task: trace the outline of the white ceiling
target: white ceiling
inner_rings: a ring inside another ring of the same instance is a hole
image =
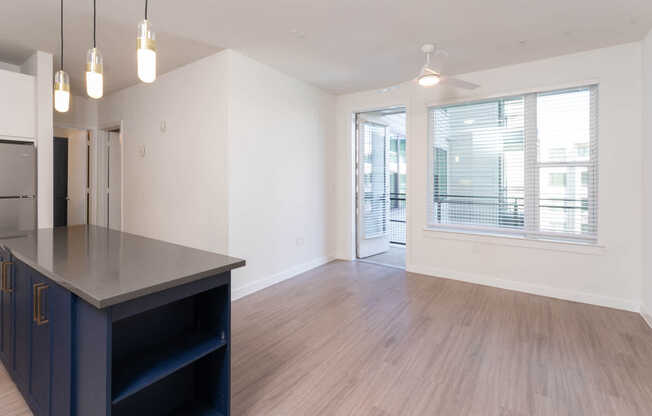
[[[336,93],[342,93],[389,86],[414,77],[423,61],[420,47],[423,43],[436,42],[449,53],[449,57],[437,65],[447,74],[456,74],[639,40],[652,28],[652,0],[471,0],[454,1],[434,0],[277,0],[273,1],[251,0],[195,0],[175,1],[151,0],[150,17],[159,38],[159,64],[163,72],[226,48],[232,48],[295,77]],[[34,49],[46,50],[58,56],[58,0],[2,0],[0,7],[0,60],[19,63]],[[111,91],[135,83],[135,26],[143,17],[144,1],[128,0],[98,0],[98,46],[105,55],[106,90]],[[66,70],[70,73],[76,88],[81,89],[85,53],[91,42],[91,0],[65,0]]]

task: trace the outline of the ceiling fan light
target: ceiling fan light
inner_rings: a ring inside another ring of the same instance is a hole
[[[423,87],[431,87],[437,85],[440,81],[440,77],[438,74],[430,73],[426,73],[421,75],[418,77],[418,84]]]
[[[70,82],[68,74],[62,70],[60,70],[55,73],[54,82],[54,107],[57,112],[65,112],[69,111],[70,105]]]
[[[151,25],[147,19],[145,19],[138,25],[137,46],[137,56],[138,76],[141,81],[147,83],[151,83],[156,80],[157,70],[156,36],[154,31],[152,30]]]

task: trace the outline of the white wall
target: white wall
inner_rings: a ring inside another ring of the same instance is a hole
[[[87,148],[88,132],[85,130],[66,128],[60,128],[54,127],[54,137],[68,137],[68,207],[67,211],[68,217],[68,225],[86,224],[86,200]]]
[[[649,218],[649,213],[652,212],[652,167],[650,164],[652,161],[652,30],[642,42],[643,54],[643,126],[644,131],[643,142],[643,156],[645,163],[643,163],[644,175],[644,190],[643,213],[644,223],[643,280],[642,284],[643,288],[642,310],[641,311],[652,326],[652,219]]]
[[[65,113],[54,112],[54,126],[62,128],[89,129],[95,129],[98,125],[98,101],[87,97],[71,95],[71,102],[69,111]]]
[[[247,267],[234,271],[234,296],[238,297],[309,268],[327,261],[330,253],[330,220],[332,187],[334,183],[332,166],[333,158],[334,97],[326,93],[235,52],[229,51],[230,58],[229,149],[229,254],[247,259]]]
[[[408,270],[421,273],[469,281],[632,310],[639,310],[642,266],[642,196],[641,118],[642,58],[640,43],[633,43],[619,46],[468,74],[460,77],[483,86],[473,92],[440,87],[425,90],[411,81],[384,92],[373,91],[337,97],[337,166],[338,177],[337,214],[337,256],[343,258],[352,258],[354,254],[353,211],[353,153],[351,116],[353,112],[405,104],[408,108]],[[582,85],[599,82],[600,165],[599,204],[599,247],[589,247],[547,242],[518,240],[502,237],[477,236],[424,230],[426,220],[427,154],[427,106],[463,98],[469,100],[536,90]]]
[[[124,222],[126,231],[244,258],[248,266],[233,273],[233,296],[238,297],[327,261],[330,251],[330,197],[333,193],[330,166],[332,159],[332,133],[334,122],[334,97],[233,51],[226,50],[161,76],[154,84],[135,86],[110,95],[99,102],[98,125],[124,120]],[[166,132],[161,131],[161,121],[166,123]]]
[[[52,55],[38,50],[20,67],[22,72],[36,77],[35,92],[36,96],[35,141],[37,152],[37,227],[42,228],[52,227],[53,221],[53,166],[52,162],[53,136],[53,107],[52,76],[53,72]]]
[[[224,253],[228,252],[227,172],[226,165],[227,141],[227,54],[222,52],[162,75],[151,85],[140,84],[107,96],[98,103],[98,125],[103,126],[124,120],[124,176],[123,199],[124,231],[169,241],[197,248]],[[160,127],[163,121],[167,124],[164,132]]]
[[[19,65],[16,65],[12,64],[2,61],[0,61],[0,69],[6,70],[14,72],[20,72],[21,69]]]

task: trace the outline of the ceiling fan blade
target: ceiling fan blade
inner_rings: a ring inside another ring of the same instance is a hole
[[[450,77],[442,77],[441,84],[442,84],[458,88],[472,90],[480,87],[480,85],[459,79]]]

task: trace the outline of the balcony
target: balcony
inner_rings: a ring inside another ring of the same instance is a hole
[[[402,193],[390,193],[390,243],[404,245],[406,244],[406,231],[407,227],[406,214],[406,194]]]

